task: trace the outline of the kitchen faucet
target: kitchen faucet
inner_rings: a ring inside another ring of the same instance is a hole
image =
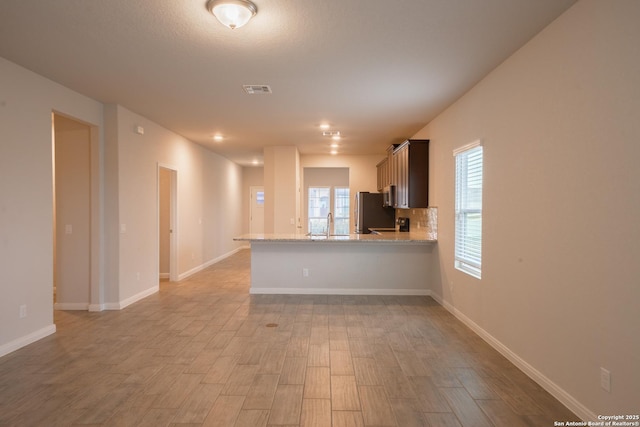
[[[332,220],[333,222],[333,217],[331,212],[329,212],[327,216],[327,222],[326,235],[328,239],[330,236],[330,228]]]

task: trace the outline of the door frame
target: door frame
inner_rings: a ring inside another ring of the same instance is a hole
[[[77,310],[100,311],[104,309],[104,267],[103,258],[104,254],[102,245],[104,224],[103,205],[102,197],[104,188],[103,177],[103,170],[101,158],[102,154],[102,146],[99,126],[52,108],[51,113],[51,138],[52,160],[52,173],[55,174],[55,119],[56,115],[78,122],[89,127],[89,156],[90,184],[89,213],[90,222],[89,241],[90,254],[89,259],[89,299],[86,303],[67,305],[69,304],[54,304],[54,310]],[[53,201],[52,206],[54,218],[56,214],[55,195],[55,176],[52,176],[52,195]],[[53,224],[54,241],[55,245],[55,224]],[[53,262],[56,262],[54,254]]]
[[[169,206],[170,204],[169,213],[170,217],[169,224],[170,228],[169,239],[169,281],[178,281],[178,247],[177,243],[178,239],[178,220],[177,197],[178,168],[172,165],[159,162],[157,164],[157,190],[156,217],[157,225],[156,229],[157,235],[157,245],[158,251],[156,259],[156,268],[158,280],[160,276],[160,265],[159,261],[160,243],[160,170],[165,169],[170,172],[170,187],[169,189],[170,197]]]
[[[253,211],[254,207],[253,206],[254,191],[255,192],[259,191],[259,188],[263,193],[264,191],[264,186],[260,185],[258,186],[250,186],[249,189],[249,194],[250,198],[249,203],[249,233],[255,233],[252,229],[252,220],[254,212]],[[263,222],[262,233],[264,233],[264,209],[263,212]]]

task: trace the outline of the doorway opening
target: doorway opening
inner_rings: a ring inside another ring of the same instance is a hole
[[[177,237],[177,170],[169,166],[162,165],[158,165],[158,245],[159,249],[158,260],[158,275],[159,281],[178,281],[177,262],[177,251],[176,247]]]
[[[92,273],[92,257],[96,255],[92,250],[92,162],[92,126],[53,112],[52,118],[53,220],[53,301],[55,309],[68,310],[89,310],[91,301]]]
[[[249,232],[252,234],[264,234],[264,187],[260,186],[250,186],[250,198],[251,196],[250,205]]]

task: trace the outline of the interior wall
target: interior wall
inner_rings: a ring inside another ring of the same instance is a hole
[[[301,155],[301,168],[322,167],[341,167],[349,169],[349,181],[350,193],[354,194],[359,191],[377,192],[377,174],[376,165],[387,155],[383,153],[376,155]]]
[[[57,288],[56,308],[68,310],[73,309],[87,310],[90,302],[91,264],[91,209],[90,130],[89,126],[56,114],[54,118],[55,139],[54,143],[55,157],[55,273],[54,281]]]
[[[296,233],[300,220],[300,156],[295,146],[272,146],[264,148],[264,176],[265,198],[265,233]]]
[[[494,339],[543,384],[581,417],[593,417],[598,414],[636,414],[640,400],[640,340],[637,302],[640,298],[640,227],[636,226],[640,213],[640,168],[636,167],[640,154],[640,49],[636,46],[640,36],[640,2],[632,0],[613,1],[581,0],[490,74],[464,96],[413,137],[431,139],[430,197],[439,210],[439,265],[431,279],[435,285],[433,290],[449,308]],[[453,269],[454,187],[454,163],[452,150],[480,138],[484,145],[483,273],[480,281]],[[600,388],[600,367],[611,371],[611,393]]]
[[[118,129],[117,147],[119,189],[118,194],[119,254],[119,305],[125,304],[156,290],[158,285],[158,268],[157,171],[158,163],[177,170],[177,226],[178,274],[180,278],[198,271],[217,259],[231,253],[241,246],[231,238],[241,232],[241,220],[236,216],[242,207],[241,197],[242,167],[120,106],[115,106]],[[142,135],[135,132],[137,125],[145,129]]]
[[[0,259],[3,275],[0,286],[0,356],[54,332],[53,317],[53,202],[52,134],[51,117],[53,110],[102,128],[102,104],[76,93],[0,57],[0,158]],[[20,305],[26,306],[27,316],[20,319]]]
[[[305,167],[303,170],[303,181],[305,187],[314,186],[337,186],[344,187],[349,185],[349,169],[344,167],[340,168],[332,167]]]
[[[242,205],[243,168],[235,163],[208,150],[202,150],[205,171],[202,195],[204,214],[203,235],[199,238],[204,242],[203,252],[205,264],[224,256],[236,250],[242,246],[242,242],[234,242],[233,238],[239,236],[242,230],[242,220],[240,216]]]

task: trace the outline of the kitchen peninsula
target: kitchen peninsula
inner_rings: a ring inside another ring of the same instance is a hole
[[[429,295],[428,277],[437,235],[433,233],[423,232],[387,232],[379,234],[355,234],[335,236],[312,236],[301,234],[250,234],[237,237],[235,241],[247,241],[251,243],[251,294],[329,294],[352,295]]]

